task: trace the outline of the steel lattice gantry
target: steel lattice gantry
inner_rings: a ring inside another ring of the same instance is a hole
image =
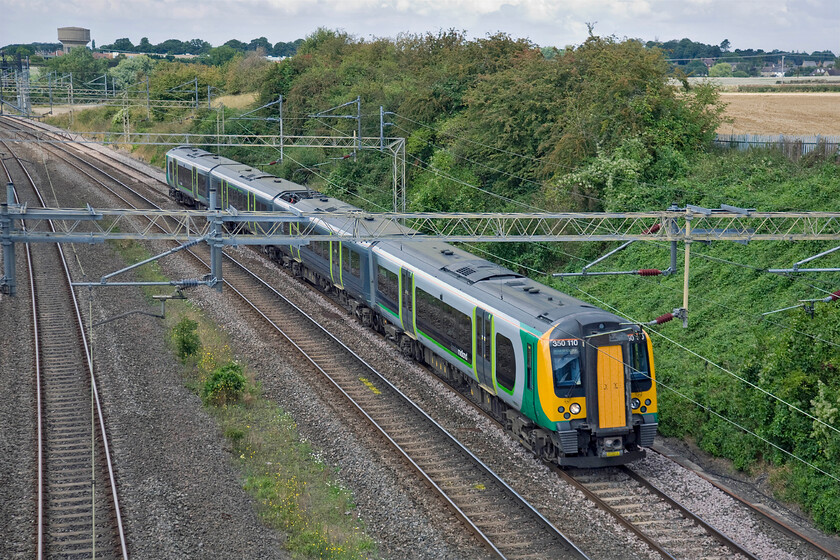
[[[53,220],[57,233],[13,230],[7,235],[9,241],[99,243],[109,239],[168,240],[186,242],[210,236],[213,221],[218,220],[228,224],[262,223],[263,234],[246,234],[243,226],[215,234],[216,242],[227,245],[302,244],[311,240],[344,239],[356,241],[372,241],[384,239],[438,239],[449,242],[505,242],[544,241],[548,242],[641,241],[691,242],[698,241],[823,241],[840,240],[840,212],[755,212],[743,213],[720,211],[698,213],[688,210],[622,213],[423,213],[313,212],[297,214],[278,212],[235,212],[200,210],[157,210],[30,208],[11,205],[6,214],[10,220],[25,220],[34,226],[38,221]],[[282,223],[292,221],[306,223],[328,217],[330,223],[322,222],[329,233],[319,233],[302,229],[300,234],[291,235],[282,232]],[[162,221],[167,223],[168,233],[153,232]]]
[[[182,245],[150,260],[159,258],[198,243],[206,242],[211,247],[211,272],[206,279],[168,282],[180,288],[202,284],[221,289],[221,254],[224,246],[251,245],[302,245],[314,240],[338,240],[357,241],[437,239],[452,242],[558,242],[625,241],[651,241],[670,242],[673,263],[667,273],[675,272],[676,245],[682,241],[685,247],[683,308],[674,309],[674,316],[681,318],[687,327],[690,246],[694,242],[729,241],[840,241],[840,212],[760,212],[735,208],[716,210],[693,207],[654,212],[620,213],[419,213],[311,212],[295,214],[290,212],[252,212],[197,210],[148,210],[35,208],[3,203],[0,212],[0,241],[3,247],[4,275],[0,280],[2,291],[15,295],[14,246],[20,242],[99,243],[118,239],[174,241]],[[302,226],[296,234],[285,233],[283,225],[289,222],[319,225],[320,231]],[[38,231],[37,223],[52,220],[56,231]],[[92,286],[120,285],[109,280],[110,275]],[[836,251],[839,247],[802,261],[799,265]],[[779,273],[805,272],[796,268],[772,270]],[[15,227],[20,220],[26,220],[27,230]]]

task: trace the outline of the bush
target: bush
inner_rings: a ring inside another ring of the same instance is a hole
[[[184,318],[172,329],[172,336],[179,358],[184,361],[193,356],[197,355],[201,347],[200,339],[197,332],[198,326],[197,322],[188,318]]]
[[[220,405],[237,402],[241,397],[244,391],[246,384],[246,380],[241,366],[235,362],[229,362],[213,371],[209,379],[205,384],[202,393],[202,397],[205,403]]]

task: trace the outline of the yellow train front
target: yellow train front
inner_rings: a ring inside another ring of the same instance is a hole
[[[619,318],[602,310],[581,310],[555,323],[540,336],[537,375],[537,388],[533,414],[535,423],[550,432],[551,448],[541,453],[561,465],[581,467],[595,467],[622,464],[644,457],[642,446],[651,446],[657,430],[658,416],[652,346],[649,337],[639,326],[619,322]]]

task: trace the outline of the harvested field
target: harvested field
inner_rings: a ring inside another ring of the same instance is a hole
[[[724,134],[775,134],[798,135],[829,135],[840,136],[840,93],[815,92],[811,93],[735,93],[723,92],[720,97],[728,105],[724,116],[733,120],[718,127],[718,132]]]

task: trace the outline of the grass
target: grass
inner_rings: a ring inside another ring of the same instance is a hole
[[[286,535],[286,547],[295,557],[344,560],[374,558],[378,556],[374,541],[365,534],[363,523],[356,515],[352,492],[335,480],[334,472],[300,436],[294,419],[269,399],[264,398],[255,374],[244,365],[243,369],[247,382],[239,398],[221,405],[205,402],[205,409],[216,421],[233,448],[231,458],[241,472],[243,488],[253,497],[261,520],[268,526]],[[200,395],[214,371],[239,359],[223,331],[187,301],[172,301],[167,307],[165,322],[169,333],[185,318],[196,321],[200,345],[199,352],[183,361],[185,386]],[[119,241],[111,244],[127,262],[138,262],[151,256],[141,245],[130,241]],[[134,273],[138,280],[167,281],[156,262],[138,268]],[[162,288],[154,287],[146,290],[147,296],[160,292]]]
[[[205,408],[216,420],[233,449],[233,456],[243,476],[243,486],[256,500],[258,513],[263,522],[287,535],[286,547],[294,554],[306,558],[357,559],[377,556],[373,540],[365,534],[361,521],[356,514],[352,493],[333,478],[333,472],[300,436],[293,418],[271,401],[262,397],[260,387],[253,374],[245,366],[246,386],[240,401],[218,406],[206,403]],[[216,326],[206,320],[197,312],[190,310],[187,314],[199,323],[198,333],[202,343],[202,351],[188,367],[189,386],[199,393],[213,372],[235,359],[230,344]],[[169,320],[176,321],[177,314]]]
[[[251,92],[235,95],[227,95],[214,99],[212,103],[214,107],[218,107],[219,105],[223,105],[226,107],[236,109],[245,109],[253,106],[257,99],[258,95],[256,92]]]

